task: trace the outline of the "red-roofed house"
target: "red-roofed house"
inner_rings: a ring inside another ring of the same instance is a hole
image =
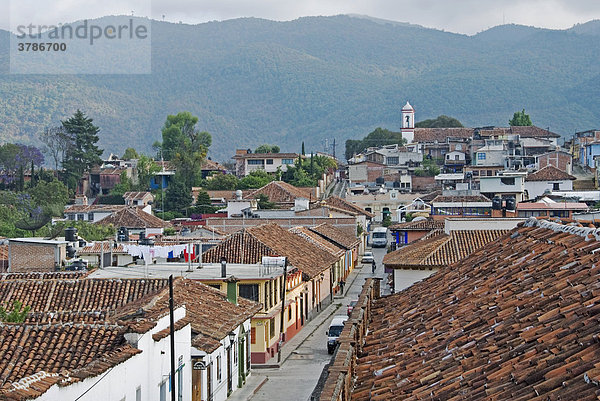
[[[525,179],[525,190],[527,193],[529,199],[534,199],[545,194],[546,192],[559,191],[573,191],[573,182],[577,178],[551,165],[547,165],[547,166],[529,175]]]

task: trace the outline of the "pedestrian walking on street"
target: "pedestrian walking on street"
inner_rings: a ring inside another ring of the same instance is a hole
[[[372,272],[374,275],[376,268],[376,263],[373,259],[372,266]]]
[[[344,288],[345,282],[342,278],[342,281],[341,279],[339,283],[340,287],[340,289],[342,296],[344,293]]]

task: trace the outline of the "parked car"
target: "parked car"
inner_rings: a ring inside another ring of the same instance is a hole
[[[348,303],[347,312],[348,316],[350,317],[351,314],[355,305],[357,304],[357,300],[353,300],[355,301],[351,301],[349,305]]]
[[[337,341],[344,327],[344,324],[347,319],[347,316],[334,316],[326,333],[328,337],[327,342],[327,349],[329,354],[333,354],[337,345]]]
[[[362,263],[372,263],[374,260],[374,256],[372,252],[368,251],[369,252],[365,252],[361,260]]]

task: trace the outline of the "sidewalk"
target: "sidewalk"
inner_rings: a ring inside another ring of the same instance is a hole
[[[262,365],[252,364],[252,372],[244,387],[235,391],[227,400],[248,401],[253,397],[268,380],[268,372],[272,369],[280,369],[291,355],[303,344],[306,339],[320,327],[324,322],[328,320],[343,306],[350,300],[349,293],[353,287],[357,278],[364,268],[355,268],[347,278],[347,284],[344,289],[344,295],[334,296],[333,302],[325,308],[314,318],[305,325],[290,341],[283,345],[281,352],[281,362],[277,364],[277,356],[272,358],[272,362]],[[348,300],[344,299],[349,296]],[[359,283],[361,287],[363,283]]]

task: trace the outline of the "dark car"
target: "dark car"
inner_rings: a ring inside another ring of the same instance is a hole
[[[356,299],[355,301],[351,301],[347,308],[347,315],[350,316],[352,312],[354,307],[357,303]]]

